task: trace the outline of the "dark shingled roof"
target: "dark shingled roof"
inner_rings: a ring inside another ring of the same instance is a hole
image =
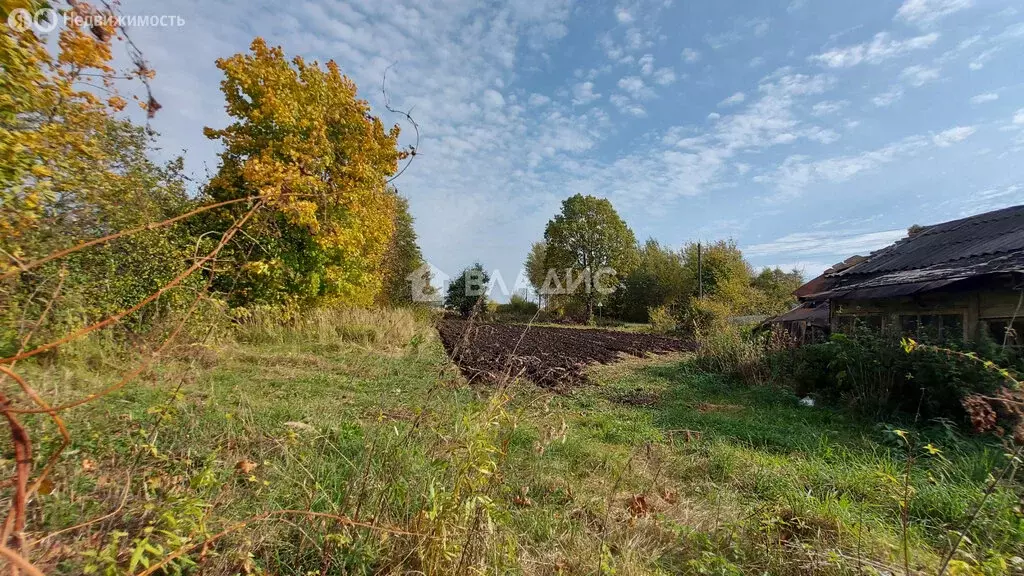
[[[779,323],[799,321],[807,321],[809,325],[824,327],[828,327],[829,323],[829,307],[828,303],[823,303],[817,304],[809,302],[804,302],[792,309],[776,317],[767,320],[766,323]]]
[[[809,283],[808,290],[800,289],[797,294],[805,298],[847,297],[874,298],[901,296],[936,289],[964,279],[986,274],[1024,272],[1024,205],[1002,209],[927,227],[915,234],[886,247],[847,267],[835,267]]]

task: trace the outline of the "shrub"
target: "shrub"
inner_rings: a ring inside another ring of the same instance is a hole
[[[785,376],[798,394],[816,393],[870,414],[898,411],[930,417],[945,416],[964,417],[962,399],[972,394],[989,394],[1000,387],[1003,379],[998,373],[987,370],[983,364],[934,348],[924,349],[910,356],[902,348],[899,334],[892,332],[879,332],[860,327],[849,334],[834,334],[827,343],[809,345],[780,353],[774,360],[777,365],[785,366]],[[964,345],[946,344],[952,352],[969,352],[1004,365],[1009,361],[1005,352],[983,337],[977,342]]]
[[[676,329],[678,323],[676,317],[668,307],[664,306],[657,306],[648,309],[648,316],[651,326],[651,330],[656,333],[669,333]]]
[[[682,313],[682,329],[690,331],[694,334],[709,334],[715,332],[731,330],[728,319],[733,313],[728,303],[712,298],[691,298]]]

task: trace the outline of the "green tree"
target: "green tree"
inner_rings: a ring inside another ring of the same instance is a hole
[[[582,285],[570,296],[585,303],[587,322],[591,321],[594,313],[594,307],[599,298],[598,282],[605,286],[617,286],[621,278],[627,274],[634,264],[636,253],[636,240],[633,233],[607,199],[577,194],[563,201],[561,212],[548,222],[544,233],[546,247],[545,262],[547,270],[570,270],[574,278],[583,277]],[[566,285],[573,284],[572,279],[565,277]]]
[[[542,305],[546,303],[542,290],[543,285],[547,275],[546,260],[546,244],[542,241],[532,243],[532,245],[524,263],[524,267],[526,271],[528,280],[540,299]]]
[[[378,304],[388,306],[398,306],[412,303],[412,294],[408,277],[425,263],[423,259],[421,250],[417,242],[417,237],[414,227],[414,220],[409,210],[408,200],[398,194],[396,190],[392,189],[395,201],[394,232],[384,259],[383,287],[378,297]]]
[[[445,297],[445,306],[458,311],[465,317],[470,316],[475,310],[482,311],[486,309],[487,303],[487,291],[489,286],[490,278],[480,263],[476,263],[463,270],[461,274],[450,282]]]
[[[785,272],[779,267],[764,269],[752,279],[751,284],[757,292],[755,297],[758,301],[757,312],[772,315],[778,314],[792,308],[798,302],[792,293],[804,283],[803,275],[800,271],[795,269],[789,272]]]
[[[613,293],[609,307],[610,313],[624,320],[636,322],[647,322],[649,309],[664,307],[669,310],[677,309],[684,304],[693,290],[695,282],[695,276],[689,274],[686,265],[684,252],[661,246],[654,238],[647,240],[639,250],[636,267],[623,279],[623,289]]]
[[[702,287],[704,297],[712,298],[728,307],[735,314],[748,314],[755,303],[751,289],[752,268],[745,259],[734,241],[730,239],[701,245],[699,259],[697,243],[689,243],[683,248],[687,275],[694,279],[694,283],[690,286],[690,295],[694,297],[699,295]],[[701,272],[698,278],[698,268]]]

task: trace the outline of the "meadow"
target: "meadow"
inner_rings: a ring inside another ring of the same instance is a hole
[[[401,311],[319,312],[289,326],[253,321],[241,326],[230,341],[184,347],[132,386],[65,415],[73,442],[35,503],[29,547],[35,565],[57,574],[266,574],[485,573],[536,574],[789,574],[936,573],[959,530],[967,530],[948,571],[960,574],[1002,574],[1018,568],[1024,532],[1019,513],[1019,485],[1012,478],[994,490],[973,522],[968,521],[992,476],[1007,464],[998,439],[967,436],[948,421],[880,424],[825,406],[808,407],[784,388],[748,385],[698,368],[693,352],[631,359],[587,370],[587,384],[558,394],[521,379],[469,385],[448,359],[427,317]],[[115,359],[85,345],[60,362],[24,368],[53,397],[72,399],[106,387]],[[38,417],[41,454],[59,440],[46,418]]]

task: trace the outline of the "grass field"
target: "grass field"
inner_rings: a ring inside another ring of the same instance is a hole
[[[787,391],[740,386],[720,376],[696,371],[686,355],[627,361],[591,370],[592,385],[558,396],[526,383],[470,390],[452,367],[429,327],[397,311],[383,323],[373,318],[348,318],[341,327],[325,317],[294,330],[249,327],[235,343],[189,349],[142,380],[98,403],[88,404],[66,415],[73,443],[32,509],[40,533],[29,535],[33,560],[56,573],[136,574],[184,550],[157,573],[250,574],[494,573],[533,574],[784,574],[935,573],[945,549],[978,501],[990,472],[1006,463],[1002,448],[993,440],[965,438],[948,423],[877,425],[822,407],[804,407]],[[964,574],[1008,573],[1024,541],[1018,497],[1009,486],[994,493],[969,531],[952,567]],[[27,368],[52,397],[73,398],[98,390],[112,379],[116,366],[92,359]],[[38,439],[40,460],[58,437],[41,417],[29,423],[48,432]]]

